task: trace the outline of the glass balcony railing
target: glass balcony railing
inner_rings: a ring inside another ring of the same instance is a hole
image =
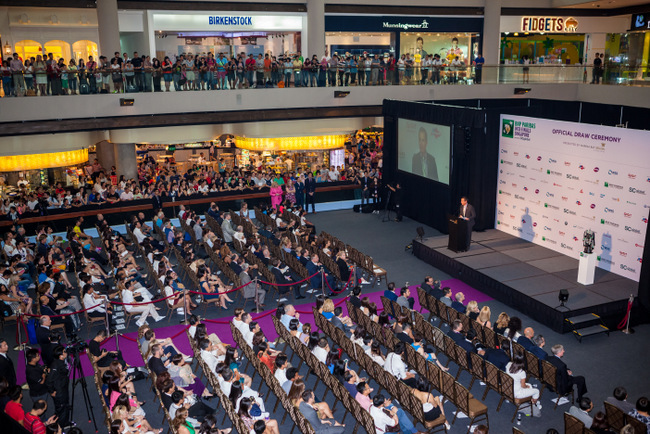
[[[374,68],[367,70],[342,66],[325,70],[288,69],[240,71],[165,71],[145,70],[129,72],[111,70],[75,71],[62,70],[55,73],[39,72],[14,72],[3,67],[1,72],[2,82],[0,96],[37,96],[112,93],[168,92],[265,88],[369,86],[408,85],[453,85],[551,83],[586,83],[597,82],[611,85],[650,86],[650,70],[647,66],[615,65],[608,66],[594,73],[593,67],[581,65],[533,64],[528,65],[514,64],[499,65],[484,65],[481,69],[474,66],[427,68]]]

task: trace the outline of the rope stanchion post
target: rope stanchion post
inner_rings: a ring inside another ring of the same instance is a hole
[[[105,317],[106,335],[109,336],[111,335],[110,328],[109,309],[109,304],[108,299],[105,299],[104,301]]]
[[[631,311],[634,299],[634,295],[632,293],[628,301],[628,306],[626,314],[626,317],[624,318],[625,326],[626,324],[625,329],[622,330],[622,332],[629,335],[629,334],[633,334],[635,333],[634,329],[630,328],[630,321]],[[620,327],[618,328],[622,328],[622,324],[618,326]]]
[[[187,288],[184,288],[182,292],[183,292],[183,298],[184,304],[183,302],[184,308],[183,310],[184,314],[184,324],[188,324],[187,312],[189,308],[189,304],[187,302],[187,294],[188,296]]]
[[[325,274],[324,269],[321,265],[320,271],[321,275],[321,289],[323,297],[325,297]]]
[[[259,281],[258,277],[255,277],[254,281],[253,279],[255,294],[255,303],[256,307],[254,311],[256,313],[260,313],[261,311],[259,303],[259,291],[258,293],[259,285]]]

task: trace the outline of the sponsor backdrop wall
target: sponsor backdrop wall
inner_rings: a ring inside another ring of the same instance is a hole
[[[496,228],[503,231],[576,258],[581,254],[584,229],[592,229],[596,236],[596,248],[593,252],[599,256],[599,267],[639,282],[650,204],[650,132],[594,125],[508,115],[501,115],[501,121]]]

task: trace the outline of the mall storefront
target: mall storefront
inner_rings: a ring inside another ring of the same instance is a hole
[[[397,58],[403,54],[409,54],[417,66],[423,57],[429,54],[439,54],[442,60],[450,62],[456,56],[469,66],[480,49],[483,24],[483,17],[405,16],[365,16],[325,15],[326,45],[330,53],[360,55],[364,53],[375,54],[385,57],[392,54]]]
[[[297,13],[291,14],[278,14],[247,12],[168,12],[148,11],[147,15],[149,25],[152,50],[160,60],[166,56],[173,58],[184,53],[200,54],[215,53],[223,53],[228,57],[241,53],[257,55],[266,53],[277,56],[284,53],[297,54],[306,46],[306,14]]]

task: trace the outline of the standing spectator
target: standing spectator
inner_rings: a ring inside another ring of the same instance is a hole
[[[482,80],[482,69],[485,62],[485,60],[481,53],[478,53],[474,61],[475,67],[475,83],[477,84],[481,84]]]
[[[306,180],[305,181],[306,205],[305,210],[309,210],[309,205],[311,204],[313,213],[316,213],[315,208],[315,202],[316,182],[313,178],[313,173],[310,171]]]
[[[7,342],[5,338],[0,338],[0,378],[5,378],[10,386],[16,386],[16,375],[14,365],[12,360],[8,357],[8,353],[9,347]]]
[[[17,53],[13,53],[13,58],[10,62],[10,67],[13,79],[13,88],[15,96],[24,96],[24,92],[25,84],[24,77],[25,67],[22,62]]]
[[[69,404],[69,385],[70,373],[66,363],[67,353],[63,346],[59,345],[54,349],[54,360],[50,366],[50,370],[46,382],[48,390],[54,401],[55,408],[54,410],[60,426],[67,427],[70,421],[69,416],[70,411]]]
[[[22,405],[22,401],[23,397],[22,390],[20,386],[15,385],[9,388],[9,394],[8,394],[10,401],[6,405],[4,411],[7,415],[18,422],[22,426],[24,426],[24,419],[25,413]]]
[[[600,72],[602,65],[602,61],[600,57],[599,53],[595,53],[594,61],[593,62],[592,75],[592,79],[591,84],[599,84],[600,82]]]
[[[31,349],[27,351],[26,358],[27,358],[26,373],[26,380],[29,387],[29,393],[32,403],[41,400],[47,401],[48,393],[47,385],[45,384],[49,370],[46,366],[41,365],[39,362],[41,358],[38,349]]]

